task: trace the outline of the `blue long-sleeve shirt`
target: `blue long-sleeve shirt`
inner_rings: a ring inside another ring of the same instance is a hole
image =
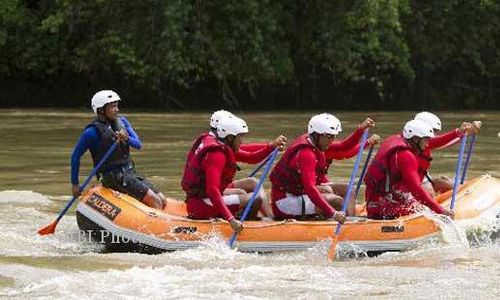
[[[78,179],[80,163],[80,159],[83,154],[88,150],[92,151],[97,151],[101,144],[101,140],[100,135],[97,128],[90,126],[84,130],[79,139],[73,151],[71,158],[71,183],[75,185],[79,184],[79,179]],[[139,137],[128,120],[124,116],[119,116],[122,122],[126,131],[127,131],[129,136],[128,145],[135,149],[141,150],[142,146],[142,143]]]

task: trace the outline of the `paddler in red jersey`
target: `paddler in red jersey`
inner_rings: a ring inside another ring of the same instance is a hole
[[[355,131],[345,139],[333,141],[325,152],[325,156],[328,167],[326,168],[329,170],[334,160],[343,160],[351,158],[357,155],[360,147],[359,142],[365,129],[369,129],[374,127],[375,123],[371,118],[367,118],[365,121],[358,125]],[[347,191],[348,183],[342,182],[326,182],[328,183],[323,183],[318,187],[321,193],[333,193],[338,196],[336,203],[340,206]],[[355,201],[356,196],[353,192],[349,201],[347,212],[348,215],[355,215],[356,199]],[[374,133],[367,141],[364,148],[374,146],[380,142],[380,137]]]
[[[210,124],[210,128],[208,132],[202,134],[195,140],[191,149],[188,153],[188,157],[187,162],[194,155],[195,145],[197,145],[208,135],[213,137],[217,137],[217,127],[220,121],[226,118],[232,118],[237,116],[226,110],[218,110],[211,115],[209,123]],[[227,186],[223,193],[225,195],[231,195],[235,194],[240,195],[252,194],[256,187],[258,182],[257,178],[251,177],[245,177],[247,178],[236,179]],[[268,149],[269,146],[273,147],[278,147],[280,151],[283,151],[288,139],[284,135],[280,135],[272,141],[267,143],[245,143],[240,145],[237,155],[239,151],[246,152],[256,152],[261,151],[264,149]],[[263,201],[260,209],[263,215],[269,217],[273,217],[273,215],[269,199],[263,187],[259,190],[259,198]]]
[[[376,219],[392,219],[419,211],[426,206],[436,213],[453,217],[453,212],[440,206],[422,186],[422,181],[426,172],[421,164],[426,161],[425,151],[428,147],[429,142],[434,136],[434,129],[428,124],[419,120],[411,120],[405,124],[402,134],[392,135],[383,141],[375,157],[369,166],[364,180],[366,185],[366,204],[368,217]]]
[[[432,151],[442,149],[457,144],[461,137],[466,133],[470,134],[479,133],[481,125],[481,121],[474,121],[473,123],[463,122],[460,127],[447,132],[443,134],[437,135],[442,129],[442,124],[440,118],[434,114],[425,111],[417,114],[414,118],[415,120],[419,120],[427,123],[432,127],[436,136],[430,139],[427,147],[423,152],[424,159],[420,163],[421,168],[426,171],[425,176],[422,183],[424,187],[433,198],[437,194],[443,193],[453,188],[453,182],[451,178],[447,176],[436,176],[434,179],[428,172],[432,158]]]
[[[322,193],[319,189],[322,183],[331,182],[326,175],[327,167],[325,152],[334,140],[341,130],[340,120],[331,114],[324,113],[311,117],[308,126],[308,133],[301,136],[294,141],[274,168],[270,176],[272,184],[271,201],[273,211],[276,218],[283,219],[291,218],[308,219],[313,218],[319,215],[336,220],[341,223],[345,222],[346,216],[342,211],[336,211],[334,207],[339,207],[343,204],[338,202],[338,197],[332,193]]]
[[[222,118],[217,125],[217,130],[215,134],[208,134],[204,137],[197,140],[188,154],[188,159],[182,181],[182,187],[186,193],[188,217],[195,219],[207,219],[221,217],[228,221],[235,232],[240,232],[243,228],[242,223],[235,219],[235,215],[244,209],[252,194],[241,194],[223,195],[224,190],[232,183],[238,167],[236,162],[243,162],[253,164],[260,162],[271,153],[276,146],[283,147],[283,144],[275,145],[271,143],[257,151],[251,152],[240,150],[244,137],[249,132],[245,121],[235,116],[230,118]],[[262,199],[258,197],[254,203],[248,218],[255,218],[260,208]]]

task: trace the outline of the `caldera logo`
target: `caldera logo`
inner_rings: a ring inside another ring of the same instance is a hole
[[[111,220],[114,220],[119,213],[122,212],[120,208],[114,205],[99,195],[94,193],[89,198],[86,203],[88,205],[96,210]]]

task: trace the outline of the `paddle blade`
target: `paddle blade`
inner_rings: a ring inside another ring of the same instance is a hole
[[[59,222],[55,221],[53,222],[47,226],[42,228],[38,230],[38,234],[44,236],[42,235],[46,235],[53,234],[55,231],[56,227],[58,223]]]
[[[333,238],[332,237],[332,242],[329,249],[327,254],[329,263],[330,262],[332,262],[335,260],[336,248],[338,240],[338,235],[335,234]]]

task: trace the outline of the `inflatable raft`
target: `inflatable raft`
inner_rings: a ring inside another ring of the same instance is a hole
[[[109,251],[141,252],[150,254],[196,247],[209,237],[218,234],[227,240],[233,233],[228,223],[222,219],[206,220],[193,220],[186,217],[185,203],[170,198],[166,209],[162,211],[150,208],[127,195],[97,185],[85,192],[78,205],[76,215],[79,228],[84,231],[90,233],[97,242],[104,243]],[[342,228],[339,238],[339,247],[345,249],[351,247],[368,252],[402,251],[439,237],[440,229],[436,222],[422,214],[411,215],[392,220],[371,220],[363,216],[362,209],[358,208],[359,216],[349,218]],[[270,219],[259,221],[244,221],[244,230],[237,238],[237,249],[241,251],[250,251],[261,252],[303,250],[317,246],[321,243],[326,243],[331,237],[337,223],[333,221],[304,221],[290,220],[278,221]],[[500,213],[500,180],[486,175],[469,181],[462,185],[457,196],[456,211],[456,220],[477,218],[486,212]],[[448,208],[451,200],[451,191],[440,195],[436,200]]]

